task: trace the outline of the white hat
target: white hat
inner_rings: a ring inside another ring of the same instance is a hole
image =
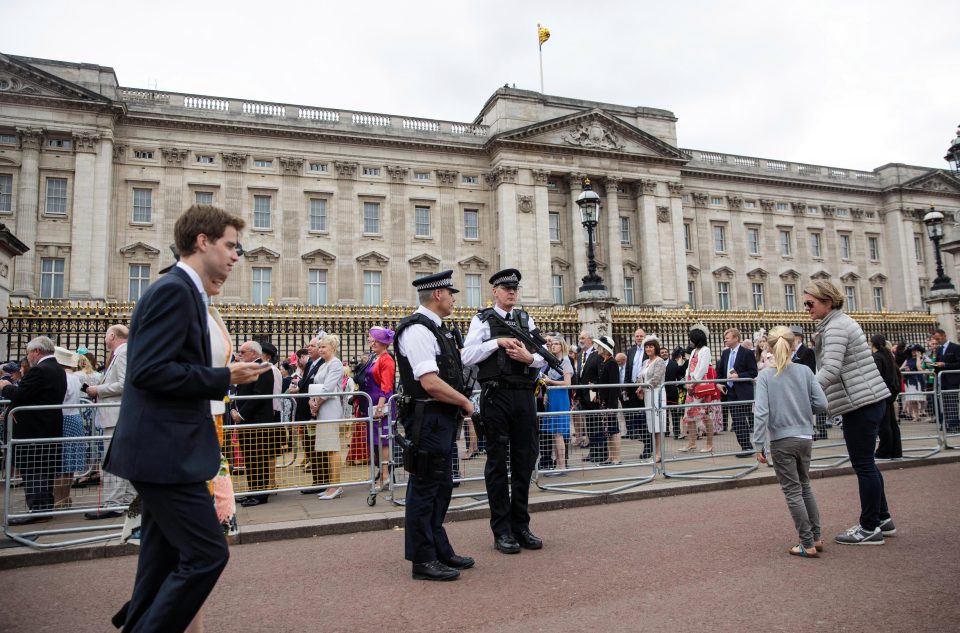
[[[55,358],[58,363],[59,364],[65,367],[72,368],[77,368],[78,364],[78,360],[76,355],[68,349],[57,346],[55,349]]]
[[[605,350],[612,355],[615,346],[613,341],[609,337],[605,336],[601,336],[594,340],[594,345],[600,347]]]
[[[705,336],[709,337],[709,330],[705,324],[701,323],[697,323],[690,327],[690,330],[699,330],[703,332]]]
[[[660,340],[657,335],[653,334],[649,334],[644,338],[642,342],[641,347],[645,347],[648,343],[656,343],[658,347],[662,347],[662,344]]]

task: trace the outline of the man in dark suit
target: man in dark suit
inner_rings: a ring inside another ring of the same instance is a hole
[[[938,410],[938,425],[946,425],[946,432],[953,433],[960,431],[960,411],[958,411],[958,396],[957,391],[960,387],[960,373],[946,373],[939,377],[943,396],[943,407]],[[952,372],[960,369],[960,345],[949,340],[946,333],[943,329],[935,329],[931,336],[935,344],[936,355],[935,370],[938,374],[943,371]]]
[[[239,434],[240,446],[244,456],[245,477],[248,491],[262,491],[270,488],[270,462],[276,459],[275,427],[262,427],[253,429],[240,429]],[[230,411],[232,423],[239,425],[273,423],[273,399],[262,399],[244,400],[236,400]],[[275,380],[272,371],[265,371],[255,382],[237,386],[236,396],[264,396],[273,394]],[[255,341],[246,341],[238,348],[238,358],[243,361],[269,365],[262,360],[263,351],[261,345]],[[248,494],[240,503],[242,507],[252,507],[267,503],[270,496],[265,492],[258,494]]]
[[[309,386],[312,382],[317,372],[324,361],[320,356],[319,342],[319,338],[312,338],[307,346],[308,360],[301,377],[295,388],[291,388],[290,393],[308,394]],[[309,420],[311,417],[309,406],[309,398],[303,397],[296,398],[295,419],[298,421]],[[305,491],[308,493],[312,491]]]
[[[49,337],[41,336],[30,341],[27,346],[27,357],[30,368],[16,387],[7,380],[0,381],[0,390],[4,399],[10,400],[9,410],[22,406],[47,405],[62,405],[67,387],[65,372],[54,357],[55,345]],[[15,446],[14,459],[24,483],[26,503],[31,512],[43,512],[53,509],[53,478],[60,468],[62,449],[61,443],[32,443]],[[58,409],[36,411],[24,410],[16,413],[12,433],[13,439],[57,438],[63,436],[63,411]],[[49,517],[29,516],[9,519],[9,525],[19,525],[48,520]]]
[[[132,315],[128,343],[128,363],[118,423],[102,468],[133,483],[141,499],[141,547],[132,599],[112,620],[127,633],[182,631],[193,620],[227,563],[229,552],[206,482],[219,472],[220,450],[211,409],[223,398],[229,385],[253,382],[269,367],[247,362],[232,363],[226,367],[212,367],[211,337],[208,326],[209,296],[218,294],[239,256],[239,231],[245,226],[242,219],[210,205],[194,205],[179,217],[173,231],[181,260],[142,295]]]
[[[717,379],[727,379],[726,392],[722,398],[728,405],[733,421],[733,430],[741,449],[737,456],[745,458],[752,457],[753,449],[752,443],[753,421],[752,402],[754,398],[754,385],[752,380],[734,382],[735,379],[756,379],[758,372],[757,363],[753,352],[741,346],[742,335],[739,330],[732,328],[724,331],[724,341],[727,347],[722,353],[717,368]],[[738,404],[742,401],[752,401],[747,404]]]
[[[642,441],[643,447],[640,459],[648,459],[652,453],[653,445],[653,440],[646,424],[644,411],[624,412],[627,439],[638,439]],[[645,356],[642,343],[647,334],[642,328],[638,328],[633,335],[634,345],[628,348],[625,352],[626,357],[625,382],[637,384],[641,381],[640,374]],[[641,409],[644,405],[644,400],[637,392],[637,388],[624,389],[624,408],[633,409]]]
[[[576,391],[581,411],[583,411],[584,431],[588,436],[590,450],[585,460],[593,462],[602,462],[608,460],[607,439],[602,432],[602,424],[601,415],[597,413],[597,406],[591,399],[590,390],[586,388]],[[578,360],[577,372],[579,384],[585,386],[598,383],[601,363],[599,356],[594,347],[592,333],[584,331],[579,334],[578,342],[581,351]]]

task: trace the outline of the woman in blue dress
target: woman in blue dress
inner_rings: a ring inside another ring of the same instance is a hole
[[[555,455],[556,469],[545,473],[544,477],[565,476],[566,462],[566,443],[569,439],[571,424],[570,414],[571,404],[569,389],[553,389],[547,391],[546,413],[558,412],[558,415],[545,415],[541,417],[540,431],[542,436],[552,438]],[[568,356],[569,346],[561,336],[554,336],[549,343],[551,352],[561,360],[563,372],[559,372],[547,367],[542,378],[547,386],[570,386],[573,373],[573,368]]]

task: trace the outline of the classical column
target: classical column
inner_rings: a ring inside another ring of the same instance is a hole
[[[459,172],[454,170],[435,170],[436,180],[439,190],[439,198],[432,223],[438,234],[441,264],[442,268],[445,262],[451,264],[457,260],[458,245],[461,241],[457,236],[456,197],[456,188]]]
[[[641,180],[634,183],[634,192],[638,214],[640,242],[642,246],[641,253],[642,279],[644,304],[650,306],[663,306],[663,268],[661,264],[661,251],[655,195],[656,191],[657,181],[651,180]]]
[[[926,276],[917,261],[913,242],[915,231],[913,221],[914,215],[906,212],[897,204],[892,204],[888,209],[879,211],[881,217],[884,221],[883,237],[886,239],[885,250],[886,259],[889,263],[885,268],[890,271],[902,271],[902,274],[888,274],[889,286],[885,291],[885,299],[890,310],[924,310],[923,301],[919,294],[919,286],[915,281]],[[926,239],[926,232],[921,229],[920,233]]]
[[[516,184],[518,172],[518,167],[500,165],[485,176],[489,185],[494,191],[495,211],[499,220],[497,239],[497,261],[494,267],[498,269],[517,266],[519,257],[519,249],[517,214]]]
[[[549,191],[547,187],[550,175],[548,171],[535,169],[532,172],[534,187],[535,227],[535,245],[534,249],[537,279],[536,290],[536,298],[539,303],[551,304],[553,300],[551,293],[552,282],[551,255],[551,243],[549,237]],[[571,297],[575,295],[567,293]]]
[[[122,238],[125,228],[121,223],[117,206],[117,201],[123,198],[121,186],[123,182],[122,174],[124,159],[128,146],[122,143],[112,142],[111,186],[109,192],[109,201],[106,213],[107,223],[107,243],[109,258],[107,298],[113,301],[125,301],[128,297],[128,284],[125,276],[121,281],[123,262],[117,260],[115,255],[123,245]],[[158,262],[158,269],[172,262],[165,245],[173,242],[171,233],[171,239],[165,242],[161,240],[162,245],[160,258]]]
[[[67,297],[73,299],[88,299],[92,297],[90,290],[91,281],[90,268],[92,258],[95,175],[97,146],[99,145],[99,136],[84,133],[72,135],[75,151],[75,165],[73,183],[73,198],[71,212],[71,242],[73,246],[70,261],[70,271]]]
[[[359,250],[362,231],[362,213],[358,213],[355,186],[358,163],[341,161],[335,161],[334,166],[337,173],[336,212],[332,222],[332,232],[335,238],[337,262],[334,287],[329,289],[329,297],[337,297],[347,303],[357,304],[362,296],[362,287],[358,288],[356,272],[357,268],[356,257],[364,252]]]
[[[13,288],[11,296],[32,298],[36,297],[36,269],[39,263],[35,248],[39,207],[39,160],[40,150],[45,130],[32,128],[28,129],[17,128],[21,146],[21,166],[18,181],[16,235],[26,246],[34,250],[15,260],[15,272]]]
[[[413,221],[408,212],[410,203],[406,184],[410,168],[399,166],[386,166],[386,171],[390,180],[389,199],[385,203],[389,205],[390,235],[403,236],[403,239],[393,240],[389,245],[390,250],[388,254],[396,264],[384,271],[385,276],[389,276],[389,282],[384,284],[384,292],[381,298],[409,303],[412,291],[407,293],[412,281],[408,260],[420,253],[415,250],[424,244],[416,244],[413,239]],[[429,247],[424,250],[433,250]]]
[[[583,281],[582,280],[587,274],[587,233],[581,222],[580,208],[575,201],[582,191],[583,181],[586,177],[586,173],[576,172],[571,172],[568,177],[570,196],[569,227],[568,232],[572,250],[573,273],[574,277],[570,295],[575,297]]]
[[[242,216],[244,207],[244,194],[242,188],[243,171],[247,162],[248,154],[236,153],[221,153],[222,162],[224,171],[224,208],[232,213]],[[250,265],[243,265],[233,272],[224,286],[222,294],[224,299],[231,299],[244,303],[249,303],[252,298],[252,271]],[[246,234],[250,235],[249,226]],[[172,235],[172,231],[166,234]]]
[[[94,207],[95,211],[92,223],[92,231],[93,237],[89,272],[90,280],[89,290],[93,299],[106,300],[109,286],[110,263],[114,260],[113,253],[117,252],[113,248],[114,240],[110,229],[112,225],[111,218],[114,209],[113,186],[113,157],[114,145],[112,137],[104,135],[100,140],[98,153],[95,160]]]
[[[309,219],[303,211],[304,203],[304,196],[300,181],[304,160],[298,157],[282,157],[277,158],[283,176],[277,209],[279,224],[280,244],[285,245],[299,245],[305,228],[309,228]],[[280,265],[275,272],[280,278],[276,287],[280,288],[280,304],[301,304],[307,302],[307,281],[302,277],[303,267],[298,248],[280,248]]]
[[[619,202],[618,197],[618,188],[623,178],[617,176],[607,176],[604,182],[606,191],[607,241],[607,249],[608,253],[607,262],[607,275],[606,284],[612,297],[623,299],[624,292],[623,249],[621,244]]]
[[[672,237],[668,250],[672,249],[672,260],[674,264],[674,270],[672,282],[673,290],[672,297],[668,294],[665,298],[668,305],[680,307],[687,299],[687,269],[686,252],[684,242],[682,196],[683,185],[678,181],[667,182],[670,198],[670,233]]]

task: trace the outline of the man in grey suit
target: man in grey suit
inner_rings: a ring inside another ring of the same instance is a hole
[[[100,385],[90,386],[86,389],[87,396],[99,404],[120,404],[127,364],[127,339],[130,332],[125,325],[116,324],[109,327],[105,336],[105,345],[112,354]],[[99,510],[84,513],[84,517],[89,520],[120,517],[122,513],[120,509],[128,505],[135,497],[136,491],[128,481],[104,471]],[[119,406],[96,408],[97,420],[106,437],[111,437],[119,419]]]

